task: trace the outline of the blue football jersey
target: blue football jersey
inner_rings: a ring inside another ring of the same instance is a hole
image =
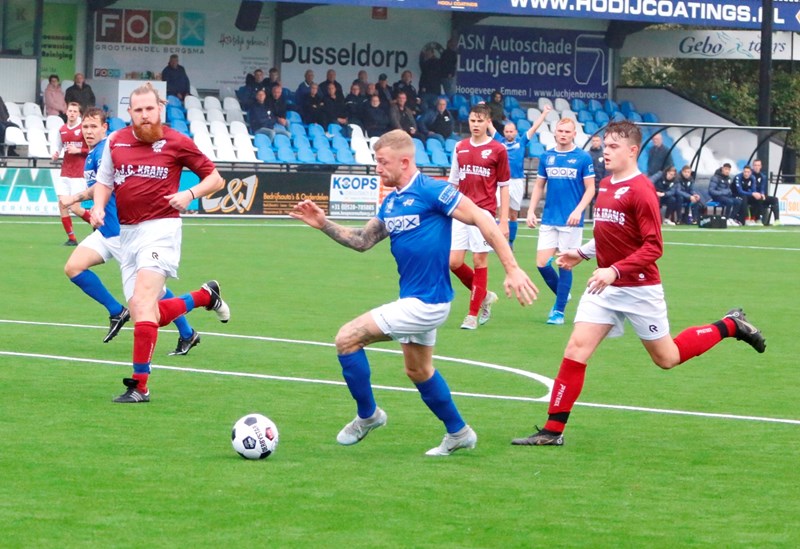
[[[529,140],[526,131],[516,137],[514,141],[510,142],[499,132],[495,132],[495,139],[506,147],[508,156],[511,179],[525,179],[524,168],[524,160]]]
[[[452,215],[463,195],[446,181],[438,180],[418,173],[411,183],[401,190],[396,189],[385,198],[377,215],[378,219],[383,222],[390,236],[391,250],[397,264],[401,298],[414,297],[428,304],[446,303],[452,301],[454,294],[450,280],[449,259],[451,240]]]
[[[97,171],[100,165],[107,140],[105,139],[98,143],[88,154],[85,162],[84,177],[87,183],[87,187],[93,186],[96,182]],[[120,226],[118,218],[115,195],[112,193],[105,208],[105,216],[104,225],[98,229],[105,238],[111,238],[120,234]]]
[[[545,205],[541,220],[541,224],[557,226],[566,226],[568,218],[580,201],[586,190],[584,179],[595,176],[593,162],[590,155],[584,150],[575,147],[571,150],[566,152],[560,152],[555,149],[548,150],[541,156],[537,176],[546,179],[546,188]],[[580,225],[583,226],[583,212]]]

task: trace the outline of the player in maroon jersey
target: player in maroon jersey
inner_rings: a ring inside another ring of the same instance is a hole
[[[82,135],[80,105],[72,101],[67,107],[66,113],[67,121],[59,130],[55,144],[52,159],[55,160],[63,154],[63,160],[59,177],[54,183],[54,188],[59,199],[59,208],[62,224],[68,237],[65,246],[77,246],[77,240],[74,234],[70,211],[88,223],[90,219],[90,212],[77,204],[67,207],[63,205],[61,200],[86,190],[87,186],[84,176],[84,165],[89,149]]]
[[[497,192],[500,188],[499,227],[507,239],[509,234],[509,190],[510,172],[506,147],[488,135],[488,128],[492,123],[489,108],[486,104],[477,104],[471,107],[468,121],[472,137],[460,141],[453,150],[451,170],[448,181],[485,211],[486,215],[495,218],[497,206]],[[488,253],[491,248],[477,229],[454,220],[453,224],[450,260],[450,269],[471,292],[469,310],[460,328],[473,330],[490,319],[492,305],[498,298],[494,292],[488,292]],[[472,252],[474,270],[464,262],[467,250]]]
[[[230,317],[230,309],[220,296],[219,283],[210,280],[198,290],[177,298],[158,300],[164,294],[166,278],[176,278],[180,260],[181,226],[180,215],[194,198],[215,192],[224,186],[224,181],[212,162],[199,150],[191,139],[161,124],[161,115],[164,103],[149,83],[131,92],[129,111],[133,125],[114,132],[108,139],[97,175],[91,219],[94,227],[103,226],[106,204],[111,194],[115,193],[121,230],[120,241],[123,288],[134,325],[133,376],[122,381],[128,390],[113,401],[121,403],[149,402],[150,398],[147,386],[152,355],[157,339],[158,329],[198,306],[215,311],[220,321],[227,322]],[[200,176],[200,182],[190,189],[178,191],[183,166]]]
[[[651,183],[637,168],[637,158],[641,144],[641,130],[632,123],[626,121],[608,124],[605,133],[604,161],[610,176],[601,180],[594,209],[594,239],[579,248],[558,255],[558,267],[570,269],[585,259],[596,257],[598,266],[589,279],[576,313],[575,324],[552,390],[547,423],[531,436],[512,440],[513,445],[563,445],[562,434],[573,406],[582,390],[587,362],[604,338],[622,335],[624,319],[629,321],[655,364],[663,369],[670,369],[709,350],[725,338],[734,337],[747,343],[760,353],[765,352],[766,342],[760,331],[746,320],[743,309],[733,308],[720,320],[707,325],[688,328],[674,338],[670,336],[666,304],[656,261],[661,257],[663,249],[659,200]]]

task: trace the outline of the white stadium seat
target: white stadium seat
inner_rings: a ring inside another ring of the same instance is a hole
[[[220,111],[222,110],[222,106],[218,98],[211,96],[206,96],[204,99],[204,107],[206,111],[216,110]]]
[[[198,97],[193,95],[189,95],[184,98],[184,107],[188,110],[192,108],[198,109],[202,110],[202,104]]]

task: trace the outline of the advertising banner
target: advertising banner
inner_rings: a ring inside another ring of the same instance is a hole
[[[43,22],[41,48],[40,79],[47,79],[50,74],[58,74],[62,80],[72,79],[76,69],[76,46],[77,4],[60,4],[47,2],[44,7],[45,15]]]
[[[272,53],[274,42],[274,3],[264,3],[255,31],[240,31],[235,25],[239,4],[231,2],[216,3],[209,0],[170,2],[168,9],[158,0],[123,0],[106,9],[96,10],[94,19],[93,67],[90,77],[94,79],[109,79],[149,80],[157,77],[166,65],[171,54],[177,54],[181,65],[185,68],[191,84],[200,89],[218,89],[224,85],[236,88],[244,84],[245,75],[257,68],[267,69],[273,64]]]
[[[0,170],[0,214],[7,215],[59,215],[58,199],[53,186],[53,178],[59,176],[59,171],[54,169],[5,168]]]
[[[620,53],[622,57],[687,58],[704,59],[741,59],[760,60],[761,40],[761,33],[757,31],[705,30],[682,29],[684,30],[645,30],[628,36]],[[792,32],[775,32],[772,38],[772,60],[785,60],[800,59],[800,40],[798,40],[796,52]]]
[[[762,19],[761,0],[405,0],[401,3],[394,0],[326,0],[329,4],[346,5],[400,7],[414,9],[456,11],[543,17],[565,17],[591,19],[639,21],[652,23],[682,24],[739,28],[760,28]],[[800,4],[793,0],[775,0],[773,21],[775,30],[800,31]],[[295,0],[304,3],[315,3],[319,0]]]
[[[780,220],[785,225],[800,225],[800,184],[780,184],[777,188],[776,196],[779,201]]]
[[[376,175],[342,174],[333,174],[330,178],[330,217],[341,217],[367,219],[374,217],[381,199],[381,189],[380,178]]]
[[[522,101],[534,101],[540,97],[557,98],[605,99],[608,95],[609,69],[609,49],[602,34],[580,31],[487,26],[473,26],[463,32],[459,38],[458,83],[457,92],[467,95],[475,94],[487,96],[497,89],[506,96],[513,96]]]

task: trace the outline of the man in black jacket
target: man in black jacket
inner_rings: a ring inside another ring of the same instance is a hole
[[[453,116],[447,108],[447,100],[443,98],[439,98],[436,103],[436,108],[428,111],[422,116],[418,124],[419,132],[428,139],[435,139],[439,141],[444,145],[446,139],[453,134],[454,124]]]
[[[728,225],[739,225],[744,222],[743,209],[744,204],[741,198],[734,196],[732,180],[730,176],[731,165],[726,162],[723,166],[716,170],[709,182],[708,192],[712,200],[718,202],[723,209],[723,214],[728,218]]]
[[[85,112],[90,107],[95,106],[96,102],[95,96],[91,87],[85,83],[85,76],[81,73],[76,73],[74,77],[74,84],[68,88],[65,93],[65,100],[68,104],[72,102],[80,103],[81,108],[81,112]]]

